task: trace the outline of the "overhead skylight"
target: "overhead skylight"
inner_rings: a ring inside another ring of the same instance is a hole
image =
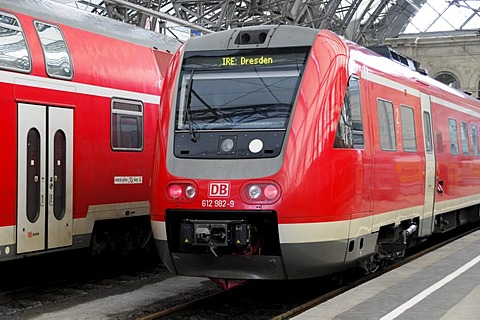
[[[412,19],[403,33],[441,32],[442,31],[465,30],[480,29],[480,1],[476,0],[467,0],[463,1],[457,0],[450,1],[442,0],[427,0],[427,1]]]

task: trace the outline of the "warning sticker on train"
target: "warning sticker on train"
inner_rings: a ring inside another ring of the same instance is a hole
[[[141,176],[115,176],[114,179],[114,184],[142,184],[143,182],[143,177]]]

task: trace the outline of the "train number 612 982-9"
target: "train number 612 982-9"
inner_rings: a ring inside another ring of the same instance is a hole
[[[212,208],[233,208],[235,204],[234,200],[214,200],[204,199],[206,200],[202,200],[202,207]]]

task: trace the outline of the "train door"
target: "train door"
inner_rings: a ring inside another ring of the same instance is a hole
[[[17,254],[72,245],[72,180],[73,158],[73,110],[61,108],[24,104],[19,104],[18,106],[17,171]]]
[[[436,169],[433,139],[433,133],[431,111],[431,103],[430,96],[420,92],[423,127],[423,132],[425,148],[425,194],[423,211],[423,215],[420,227],[419,234],[421,236],[426,236],[432,232],[433,225],[434,203],[435,191]]]

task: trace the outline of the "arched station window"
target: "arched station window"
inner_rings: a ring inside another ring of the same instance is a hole
[[[460,88],[460,84],[458,79],[452,74],[448,72],[442,72],[435,77],[436,80],[441,82],[447,85],[456,89],[458,89]]]

